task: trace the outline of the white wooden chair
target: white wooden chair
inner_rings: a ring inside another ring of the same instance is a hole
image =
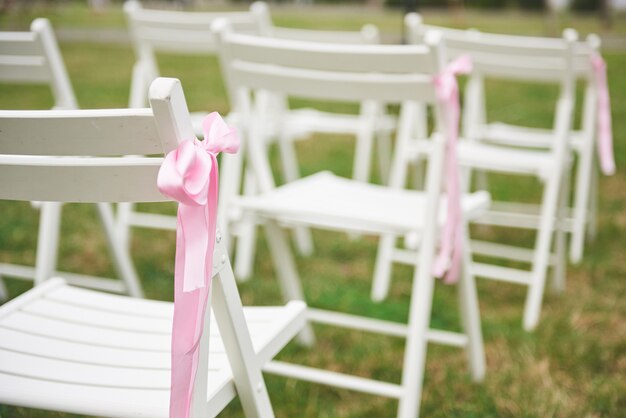
[[[170,347],[173,307],[172,303],[132,298],[72,287],[60,278],[53,278],[0,307],[0,403],[35,408],[109,417],[169,417]],[[194,137],[182,90],[177,79],[157,79],[149,90],[152,109],[50,111],[0,111],[0,199],[81,202],[110,201],[166,201],[157,188],[157,173],[163,157],[120,157],[128,154],[155,155],[173,150],[179,142]],[[273,413],[260,368],[294,336],[304,323],[305,304],[296,300],[283,307],[242,308],[229,261],[218,232],[214,256],[212,288],[201,340],[198,371],[193,388],[192,417],[214,417],[238,394],[247,417],[272,417]]]
[[[554,289],[560,291],[564,288],[566,272],[566,227],[560,227],[566,223],[567,201],[571,160],[571,148],[576,148],[571,138],[576,77],[575,62],[576,52],[579,47],[576,41],[577,34],[573,30],[566,31],[562,39],[523,37],[482,33],[474,30],[464,31],[448,29],[444,33],[447,48],[451,57],[470,53],[474,63],[474,69],[469,78],[466,88],[463,128],[465,139],[459,143],[460,162],[474,170],[536,177],[544,185],[541,200],[535,207],[533,216],[528,214],[529,203],[494,202],[492,209],[475,222],[510,227],[537,230],[533,249],[490,242],[473,242],[473,248],[476,253],[499,259],[519,261],[530,265],[530,270],[485,263],[473,263],[472,270],[476,276],[520,284],[528,286],[523,323],[525,330],[533,330],[538,324],[547,274],[550,266],[554,267]],[[559,87],[560,93],[556,104],[553,128],[546,130],[487,122],[485,98],[485,79],[509,80],[515,82],[543,83]],[[582,164],[591,164],[593,154],[589,142],[593,140],[593,134],[586,133],[578,143]],[[593,121],[585,121],[585,130],[593,130]],[[407,20],[411,27],[416,15],[408,15]],[[383,296],[386,284],[380,286]],[[413,29],[413,36],[420,34]]]
[[[280,362],[272,362],[264,369],[268,372],[397,399],[399,403],[398,417],[416,417],[419,413],[427,343],[433,342],[462,347],[467,350],[472,376],[477,382],[483,378],[485,365],[476,292],[473,277],[465,267],[459,286],[464,332],[458,333],[430,329],[431,305],[435,279],[431,273],[443,212],[439,207],[443,177],[443,153],[446,142],[445,127],[440,126],[442,108],[437,108],[438,129],[430,141],[413,141],[409,133],[413,130],[415,101],[422,101],[435,106],[435,89],[432,77],[443,69],[443,58],[435,40],[431,47],[415,46],[373,46],[333,45],[271,39],[229,32],[225,21],[215,26],[221,35],[220,59],[231,96],[237,98],[236,108],[245,120],[242,133],[260,194],[233,198],[225,204],[247,217],[254,217],[262,221],[283,294],[288,299],[302,299],[302,292],[295,264],[283,231],[279,225],[302,225],[324,229],[377,235],[419,233],[422,239],[419,252],[405,258],[404,262],[415,267],[408,325],[309,308],[309,321],[406,338],[406,345],[401,385]],[[392,177],[393,187],[381,186],[339,177],[324,171],[276,188],[269,165],[266,149],[257,128],[259,123],[252,100],[257,90],[277,92],[282,95],[358,103],[364,100],[402,104]],[[429,154],[426,192],[403,190],[407,164],[418,154]],[[490,199],[485,192],[463,199],[464,216],[475,215],[488,205]],[[469,241],[465,238],[464,267],[469,263]],[[314,337],[309,329],[302,337],[312,344]]]
[[[48,86],[52,91],[56,109],[76,109],[78,105],[51,26],[47,19],[40,18],[33,21],[29,32],[0,32],[0,82],[23,84],[36,84]],[[0,286],[2,282],[1,277],[6,276],[34,281],[39,284],[57,273],[57,253],[61,220],[61,202],[45,202],[40,204],[40,218],[35,267],[24,266],[4,263],[0,264]],[[127,251],[116,244],[113,212],[109,204],[97,203],[97,209],[104,228],[115,267],[122,281],[70,273],[62,273],[70,283],[115,292],[125,292],[133,296],[142,297],[142,290]]]
[[[214,56],[216,46],[209,26],[216,18],[227,18],[236,32],[250,33],[277,38],[302,40],[329,43],[371,44],[380,42],[378,30],[374,25],[365,25],[361,31],[324,31],[284,28],[273,26],[267,3],[255,1],[247,12],[190,12],[144,9],[137,0],[128,0],[124,7],[137,59],[134,66],[131,84],[130,107],[142,107],[146,105],[146,91],[151,81],[159,75],[156,54],[160,52],[206,56]],[[316,132],[354,135],[357,139],[355,153],[354,178],[364,181],[369,180],[375,136],[377,140],[380,172],[384,180],[389,168],[390,141],[389,136],[395,125],[395,120],[384,113],[382,108],[374,102],[364,103],[358,115],[339,114],[319,111],[313,108],[289,109],[284,99],[275,95],[266,95],[258,103],[259,108],[265,112],[267,123],[262,127],[266,141],[277,140],[281,155],[282,172],[288,182],[300,177],[293,141],[305,138]],[[174,228],[176,218],[165,215],[143,213],[135,210],[131,204],[124,203],[119,206],[117,229],[121,241],[128,245],[129,237],[129,226],[170,229]],[[254,225],[241,223],[236,232],[239,237],[236,250],[235,269],[239,281],[251,277],[256,241],[256,229]],[[299,227],[295,233],[296,243],[301,254],[312,254],[313,243],[308,230]],[[224,188],[240,191],[242,181],[234,169],[227,179],[234,184]],[[203,112],[191,113],[197,135],[201,135],[201,119]],[[243,187],[245,194],[255,194],[254,182],[246,181]],[[237,116],[231,113],[228,118],[232,124],[237,125]],[[224,230],[225,238],[230,239],[230,231]]]
[[[595,235],[595,224],[597,205],[597,190],[595,142],[597,138],[598,114],[598,91],[596,79],[591,63],[593,54],[599,54],[600,38],[592,33],[585,41],[576,42],[574,47],[573,71],[577,80],[583,81],[584,88],[581,123],[580,128],[572,130],[570,134],[571,148],[577,156],[577,161],[574,184],[574,191],[567,217],[560,227],[564,227],[570,235],[569,260],[575,264],[581,261],[584,249],[585,238],[588,233],[591,238]],[[549,148],[553,137],[553,131],[544,129],[531,129],[498,122],[487,123],[483,119],[485,140],[495,143],[519,145],[520,144],[541,148]],[[420,15],[414,13],[406,14],[405,22],[410,41],[418,44],[426,31],[435,29],[443,31],[444,37],[452,39],[450,56],[463,53],[460,49],[455,48],[454,40],[468,36],[468,32],[461,30],[445,28],[424,24]],[[484,221],[529,224],[536,224],[538,211],[536,206],[516,207],[522,215],[513,219],[505,214],[487,218]],[[555,39],[523,36],[507,36],[505,40],[512,45],[539,43],[547,45],[554,44]],[[475,89],[475,94],[480,92]]]

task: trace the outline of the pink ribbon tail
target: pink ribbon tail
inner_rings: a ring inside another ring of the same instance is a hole
[[[444,283],[453,283],[457,282],[461,271],[463,244],[461,196],[458,161],[456,148],[458,136],[460,113],[459,92],[456,75],[469,73],[472,68],[470,55],[462,55],[448,65],[441,74],[437,75],[434,79],[438,99],[442,104],[445,120],[447,137],[445,149],[445,172],[447,201],[446,214],[446,220],[443,228],[440,249],[433,266],[433,276],[443,279]]]
[[[237,152],[239,145],[236,132],[228,127],[217,113],[211,113],[204,120],[205,139],[201,142],[196,139],[182,141],[176,149],[167,155],[159,171],[157,182],[159,190],[165,195],[179,202],[176,240],[174,310],[172,331],[171,364],[170,418],[185,418],[189,416],[199,357],[199,343],[201,339],[212,274],[212,262],[216,230],[216,218],[218,194],[218,168],[216,154],[222,151]]]
[[[606,67],[606,63],[598,53],[593,53],[591,57],[591,61],[598,94],[597,102],[598,108],[598,120],[597,124],[598,132],[598,151],[601,169],[605,175],[613,175],[616,169],[614,157],[613,145],[612,126],[611,110]]]

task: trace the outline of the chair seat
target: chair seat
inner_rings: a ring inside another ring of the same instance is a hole
[[[173,303],[144,300],[102,293],[69,286],[61,279],[52,279],[0,308],[0,403],[108,417],[169,417],[170,349]],[[262,364],[270,360],[297,332],[305,319],[305,305],[301,302],[291,302],[283,307],[257,307],[244,309],[254,348]],[[211,399],[210,416],[216,415],[236,395],[231,371],[217,327],[212,317],[210,337],[209,374],[207,399]]]
[[[548,151],[542,150],[516,149],[483,143],[461,140],[458,144],[457,151],[460,165],[506,173],[535,175],[543,179],[547,178],[553,168],[553,157]]]
[[[483,140],[494,143],[514,146],[535,148],[542,149],[547,149],[551,147],[555,138],[555,133],[553,129],[532,128],[519,126],[497,122],[486,124],[479,137]],[[572,148],[581,152],[584,140],[584,134],[580,131],[572,131],[570,134],[571,144]]]
[[[238,198],[237,202],[243,210],[252,209],[258,213],[279,216],[282,222],[304,224],[336,230],[352,230],[356,232],[379,234],[383,233],[404,234],[421,230],[424,216],[425,195],[421,192],[402,189],[396,189],[352,180],[337,176],[329,172],[320,172],[308,177],[295,181],[259,196],[245,196]],[[490,198],[489,194],[483,191],[464,196],[462,204],[466,219],[471,219],[479,214],[489,206]],[[439,220],[442,224],[445,219],[445,198],[442,198]]]

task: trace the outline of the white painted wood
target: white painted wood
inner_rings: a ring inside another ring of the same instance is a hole
[[[577,155],[578,163],[576,169],[573,198],[570,204],[575,210],[571,218],[574,227],[570,230],[571,236],[569,257],[571,262],[578,263],[582,258],[586,231],[593,223],[593,210],[589,209],[592,204],[597,189],[590,187],[594,171],[595,152],[594,147],[596,132],[597,104],[595,79],[591,65],[591,54],[599,53],[601,42],[597,35],[591,33],[585,41],[574,42],[572,59],[570,68],[576,79],[583,82],[583,105],[582,121],[580,127],[571,131],[569,137],[570,145]],[[453,57],[468,51],[466,41],[482,40],[515,48],[522,47],[529,51],[533,49],[545,47],[547,52],[558,49],[562,39],[521,36],[486,34],[475,31],[466,31],[423,24],[421,16],[414,14],[406,14],[405,22],[411,43],[421,43],[426,32],[435,29],[445,33],[449,55]],[[478,136],[487,141],[525,147],[550,148],[554,138],[554,130],[529,128],[492,122],[487,124],[483,116],[481,133],[474,133],[470,136]],[[506,52],[499,58],[492,58],[508,65],[518,65]],[[552,70],[545,73],[557,81],[560,65],[555,65],[552,61]],[[576,33],[571,29],[566,29],[563,33],[563,38],[575,41]],[[550,60],[533,60],[534,64],[549,65]],[[469,94],[469,85],[467,97],[481,97],[480,93]],[[529,64],[525,63],[518,67],[526,70]],[[493,66],[488,70],[497,71],[497,65]]]
[[[37,112],[4,113],[5,117],[0,120],[0,149],[2,154],[65,156],[106,156],[130,151],[129,141],[121,145],[116,139],[126,139],[122,132],[139,125],[144,129],[133,132],[136,138],[137,152],[146,153],[163,152],[160,147],[149,147],[145,144],[155,144],[146,139],[156,132],[144,123],[129,119],[121,124],[119,119],[112,126],[109,120],[94,116],[101,116],[101,112],[95,111],[79,115],[82,123],[66,123],[65,117],[76,115],[67,109],[76,109],[78,105],[51,26],[47,19],[40,18],[33,21],[29,32],[0,32],[0,80],[7,82],[44,84],[51,89],[55,104],[54,108],[67,110],[58,114],[46,113],[46,122],[32,123],[43,114]],[[43,168],[48,161],[55,165],[50,158],[39,159],[26,157],[22,162],[35,165],[29,168],[25,166],[7,168],[12,162],[0,170],[1,186],[6,193],[4,198],[25,199],[33,192],[43,200],[56,200],[104,202],[93,197],[93,190],[83,187],[89,180],[97,180],[106,169],[95,167],[91,174],[95,179],[82,178],[78,182],[73,172],[63,169]],[[47,202],[41,205],[41,211],[35,269],[20,269],[20,273],[32,273],[28,277],[38,284],[51,277],[56,270],[58,242],[60,238],[61,203]],[[101,216],[117,272],[125,283],[121,286],[117,282],[91,276],[72,275],[72,281],[80,285],[127,293],[138,297],[142,296],[142,291],[127,252],[122,251],[114,242],[113,225]],[[80,185],[71,191],[80,194],[59,199],[55,192],[59,183],[66,184],[70,178]],[[38,175],[39,181],[34,191],[20,185],[23,179]],[[0,274],[8,276],[20,266],[5,265],[0,270]],[[100,215],[111,212],[110,204],[96,203]],[[49,132],[64,132],[66,141],[56,141]],[[87,149],[83,145],[91,141]],[[144,115],[135,115],[139,120]],[[101,132],[109,132],[105,137]]]
[[[267,3],[255,1],[247,12],[191,12],[145,9],[137,0],[130,0],[125,3],[124,8],[137,60],[133,68],[129,106],[134,107],[145,107],[148,86],[159,73],[156,54],[160,52],[206,56],[214,56],[216,51],[216,41],[210,29],[211,24],[218,19],[226,19],[236,33],[260,35],[271,38],[326,43],[359,45],[380,43],[378,29],[371,25],[364,26],[361,31],[317,31],[302,29],[281,28],[273,25]],[[378,109],[375,126],[358,115],[345,115],[316,111],[308,108],[290,110],[283,98],[273,95],[267,98],[267,132],[263,139],[269,142],[278,141],[283,154],[281,161],[285,168],[287,182],[297,178],[297,163],[293,141],[308,137],[315,132],[330,132],[357,136],[357,148],[364,148],[361,144],[373,141],[374,137],[383,149],[391,148],[388,138],[396,123],[393,117],[385,115],[384,109]],[[117,232],[122,242],[128,247],[130,226],[168,228],[173,223],[165,218],[151,218],[147,224],[134,216],[133,204],[123,203],[118,208]],[[238,278],[248,278],[252,270],[256,232],[252,224],[245,229],[241,228],[238,238],[236,268]],[[355,163],[355,178],[366,182],[370,176],[370,167],[373,156],[371,152],[358,152],[358,159]],[[305,228],[298,228],[295,233],[296,243],[301,254],[312,254],[313,245],[310,233]],[[240,174],[226,176],[220,190],[241,190]],[[201,120],[204,115],[200,113],[193,116],[193,125],[197,135],[202,135]],[[233,166],[232,172],[241,164],[228,157],[225,165]],[[231,114],[228,119],[236,126],[237,115]],[[230,242],[229,231],[225,229],[226,239]],[[386,173],[381,171],[381,177],[385,179]],[[383,160],[382,167],[389,163]]]
[[[442,195],[445,127],[441,122],[442,111],[436,103],[432,78],[443,68],[444,56],[435,36],[427,47],[395,46],[356,47],[256,38],[231,32],[223,25],[216,27],[220,44],[220,57],[230,96],[237,99],[236,111],[243,116],[240,126],[259,194],[233,198],[233,212],[241,215],[230,220],[236,225],[239,218],[258,220],[266,227],[266,238],[284,296],[300,300],[304,298],[294,260],[284,233],[277,225],[301,225],[332,230],[365,233],[392,238],[391,251],[395,242],[394,237],[414,233],[419,236],[418,249],[414,254],[415,265],[408,323],[404,325],[318,310],[311,311],[308,320],[407,338],[401,384],[397,385],[295,365],[272,363],[265,368],[270,372],[329,385],[398,398],[399,405],[398,417],[416,417],[419,413],[427,343],[433,342],[462,347],[470,351],[468,355],[475,380],[480,380],[485,370],[481,342],[469,341],[481,337],[476,321],[479,317],[473,281],[467,280],[461,297],[465,298],[464,313],[469,316],[463,335],[429,329],[434,283],[431,268],[445,211]],[[378,186],[336,176],[324,171],[277,187],[270,167],[259,114],[253,103],[259,91],[277,92],[287,97],[338,99],[358,103],[370,100],[401,105],[390,186]],[[415,139],[412,135],[416,131],[414,113],[417,102],[434,107],[437,126],[432,137]],[[429,161],[424,191],[405,190],[406,165],[417,155]],[[489,194],[466,196],[463,203],[463,216],[478,216],[489,204]],[[391,61],[399,64],[391,69]],[[421,140],[429,145],[417,144]]]
[[[150,417],[169,417],[170,353],[173,307],[171,303],[137,299],[74,288],[57,278],[49,280],[0,307],[0,403],[64,412],[111,417],[145,416]],[[299,332],[305,323],[306,304],[294,301],[283,307],[243,309],[221,236],[218,232],[214,257],[213,314],[209,303],[206,312],[204,333],[200,345],[200,369],[194,389],[191,417],[215,416],[238,394],[248,417],[272,417],[273,413],[260,368]],[[144,162],[161,162],[162,158],[149,157],[111,158],[108,166],[121,170],[129,166],[148,173],[121,177],[112,170],[103,171],[98,181],[85,174],[91,166],[73,155],[34,156],[26,149],[23,156],[7,153],[0,147],[0,172],[9,174],[18,171],[21,164],[38,168],[43,176],[64,166],[71,167],[76,177],[50,186],[58,191],[48,194],[59,201],[70,195],[66,190],[75,187],[77,177],[97,189],[108,200],[127,196],[118,186],[133,188],[140,197],[144,189],[156,191],[153,165]],[[155,133],[152,139],[166,153],[193,133],[180,83],[173,79],[157,79],[150,89],[152,109],[143,120]],[[24,174],[20,184],[31,198],[37,199],[37,176]],[[124,111],[102,111],[104,117],[116,119],[122,127],[126,116]],[[57,111],[49,111],[31,119],[32,125],[47,124],[47,116],[57,115]],[[49,132],[45,140],[68,141],[61,129]],[[105,226],[112,227],[113,214],[103,209],[101,213]],[[81,123],[81,111],[74,111],[74,117],[66,117],[64,124]],[[20,112],[0,112],[0,120],[19,118]],[[118,254],[118,259],[129,263],[118,268],[133,270],[129,260]],[[123,132],[131,148],[133,128]],[[0,187],[1,198],[14,192]],[[115,236],[109,235],[109,241],[113,247]],[[119,130],[112,129],[112,135],[119,135]]]
[[[465,167],[467,187],[474,169],[480,177],[482,171],[534,176],[544,184],[538,213],[534,214],[496,210],[487,214],[477,222],[503,226],[538,230],[529,271],[480,264],[472,267],[475,275],[529,286],[524,314],[524,329],[533,330],[538,322],[544,286],[549,266],[555,265],[556,283],[564,283],[565,265],[562,259],[565,234],[568,227],[567,210],[559,206],[559,196],[563,196],[568,162],[572,148],[581,150],[588,141],[579,135],[571,136],[576,78],[588,77],[588,70],[583,67],[582,44],[577,42],[577,35],[574,30],[565,31],[562,38],[540,38],[503,35],[440,28],[451,57],[469,53],[474,67],[467,83],[464,124],[465,141],[457,148],[461,162]],[[485,113],[485,79],[533,82],[545,82],[559,87],[559,97],[555,105],[555,117],[552,129],[538,129],[488,122]],[[411,15],[404,20],[414,42],[419,43],[432,27],[424,26],[419,16]],[[556,229],[558,255],[555,260],[551,253],[553,236]],[[508,250],[501,254],[495,254],[497,258],[508,258],[519,255]],[[484,187],[484,181],[477,177],[479,187]]]

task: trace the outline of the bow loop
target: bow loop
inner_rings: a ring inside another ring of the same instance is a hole
[[[204,144],[208,152],[216,154],[220,152],[235,153],[239,150],[240,145],[238,136],[236,130],[229,127],[217,112],[211,112],[203,121]]]
[[[212,169],[212,160],[205,150],[198,146],[195,141],[185,140],[180,143],[178,147],[167,155],[159,171],[157,179],[157,185],[159,189],[163,194],[184,205],[191,206],[199,206],[206,205],[208,192],[210,174]]]

